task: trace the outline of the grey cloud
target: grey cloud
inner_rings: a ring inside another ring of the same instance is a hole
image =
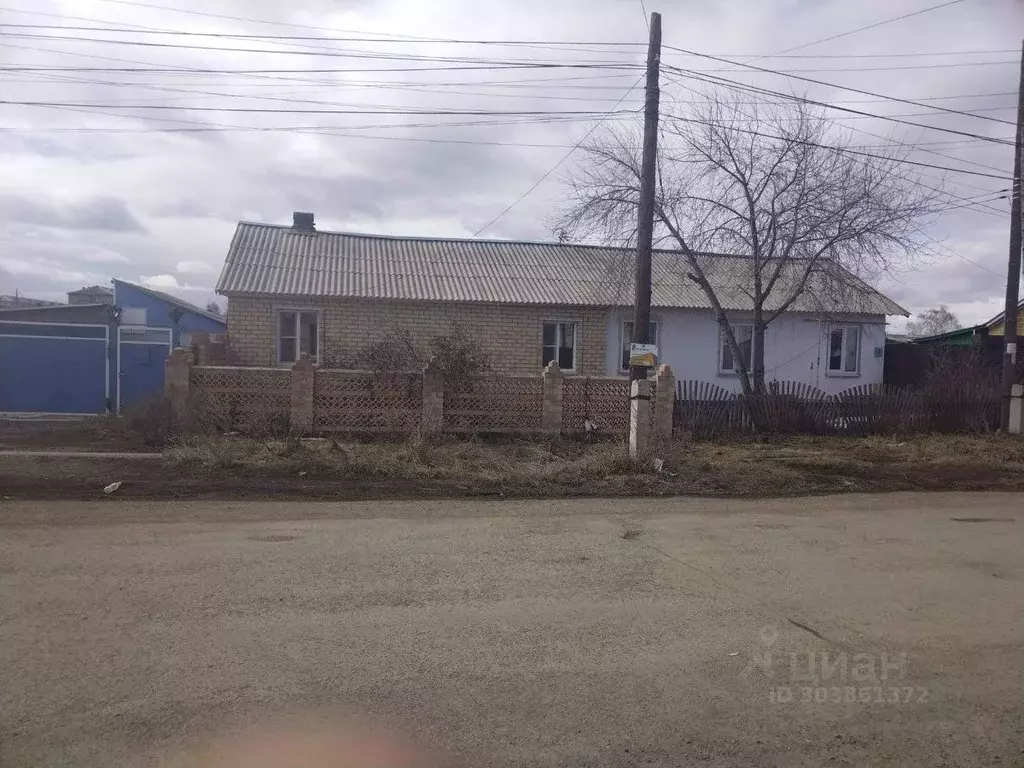
[[[313,209],[322,225],[388,232],[399,222],[440,235],[473,232],[515,201],[563,156],[567,149],[510,147],[517,142],[575,144],[591,126],[589,121],[537,125],[365,130],[365,135],[493,141],[505,145],[441,144],[333,137],[300,138],[285,132],[152,133],[155,129],[228,125],[259,127],[302,125],[354,133],[352,126],[390,122],[388,117],[191,111],[189,107],[232,106],[284,109],[318,105],[209,95],[215,93],[263,95],[344,104],[384,104],[413,109],[608,109],[634,80],[633,75],[552,84],[553,73],[436,72],[383,75],[382,79],[420,82],[440,92],[384,88],[356,90],[345,85],[361,75],[306,75],[316,86],[283,77],[254,78],[193,74],[141,76],[98,74],[86,82],[5,79],[5,99],[174,105],[118,118],[125,110],[112,105],[102,114],[5,106],[5,125],[25,133],[0,133],[6,172],[0,206],[1,249],[71,276],[110,269],[125,278],[172,273],[179,261],[222,259],[235,221],[243,216],[287,223],[292,209]],[[338,28],[443,37],[531,38],[644,41],[647,34],[640,4],[626,0],[527,0],[482,5],[465,0],[358,0],[341,4],[333,0],[223,0],[214,8],[194,0],[181,0],[180,9],[251,19],[243,22],[125,5],[118,22],[154,27],[257,34],[338,35]],[[746,0],[717,4],[646,0],[647,9],[664,12],[665,44],[723,54],[766,54],[875,21],[857,4]],[[798,52],[806,55],[1018,48],[1024,8],[997,0],[973,0]],[[984,299],[1000,292],[999,265],[1005,262],[1005,223],[990,215],[959,211],[944,215],[928,233],[990,271],[953,257],[908,273],[884,287],[911,309]],[[881,72],[810,73],[811,77],[905,98],[1010,91],[1016,87],[1014,67],[963,67]],[[360,66],[347,59],[253,55],[96,45],[87,52],[147,64],[200,68],[300,68]],[[485,236],[539,239],[549,236],[544,223],[564,192],[556,172],[485,231]],[[920,161],[959,167],[956,157],[1008,169],[1008,151],[1002,147],[966,144],[913,155]],[[872,98],[775,76],[725,73],[736,80],[831,101]],[[875,120],[857,120],[846,125],[912,142],[958,139],[954,136]],[[919,121],[993,136],[1008,136],[1010,125],[943,114]],[[9,49],[2,56],[11,64],[104,66],[104,62]],[[598,52],[487,48],[488,54],[524,58],[597,58],[611,55]],[[950,192],[968,197],[1002,186],[996,180],[947,173]],[[456,46],[362,43],[354,48],[460,55],[470,52]],[[756,62],[784,69],[843,66],[843,60],[810,58]],[[452,87],[445,82],[537,79],[531,88]],[[24,273],[12,277],[46,292],[79,287]],[[665,80],[665,105],[686,99],[692,82]],[[97,264],[87,258],[105,248],[135,259],[131,265]],[[703,69],[719,67],[666,50],[666,64]],[[965,108],[1002,104],[1006,97],[936,103]],[[907,105],[870,103],[861,108],[890,113],[923,111]],[[68,205],[55,202],[53,189],[86,203]],[[114,20],[113,10],[96,7],[95,18]],[[17,9],[38,10],[29,0],[11,0]],[[880,141],[854,133],[862,144]],[[851,66],[866,67],[870,60],[852,60]],[[628,59],[642,58],[642,45]],[[1009,119],[1013,113],[986,113]]]
[[[1,195],[0,200],[0,218],[17,224],[68,229],[101,230],[120,232],[144,232],[145,228],[131,212],[123,200],[111,197],[95,197],[77,202],[59,203],[13,195]]]

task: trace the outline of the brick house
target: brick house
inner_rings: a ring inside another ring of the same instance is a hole
[[[303,352],[329,368],[352,358],[350,354],[394,333],[423,349],[433,337],[458,329],[490,357],[495,371],[502,373],[538,372],[551,359],[572,375],[625,376],[625,352],[630,334],[633,252],[627,249],[569,244],[397,237],[317,231],[311,214],[295,214],[292,226],[239,222],[216,291],[228,298],[228,335],[231,361],[242,366],[290,366]],[[827,307],[804,297],[769,327],[765,352],[769,378],[807,381],[826,389],[881,382],[885,316],[907,311],[844,271],[849,289]],[[653,264],[652,341],[661,347],[661,361],[669,363],[681,378],[714,380],[726,387],[737,387],[734,362],[703,292],[686,277],[674,251],[656,251]],[[751,305],[743,290],[749,258],[714,255],[706,270],[741,338]]]

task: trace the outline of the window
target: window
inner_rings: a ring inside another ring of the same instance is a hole
[[[749,371],[751,366],[753,337],[752,324],[739,324],[733,323],[731,326],[739,349],[744,367]],[[723,328],[720,333],[720,373],[737,373],[740,369],[739,363],[735,358]]]
[[[316,360],[318,349],[318,314],[313,311],[281,310],[278,316],[278,363],[295,363],[303,353],[308,354],[311,359]]]
[[[847,326],[832,326],[829,332],[828,365],[828,373],[835,375],[856,375],[859,371],[860,341],[860,327],[855,325]]]
[[[542,365],[546,366],[550,361],[555,360],[561,370],[574,371],[576,359],[576,324],[569,322],[552,322],[543,324],[542,339]]]
[[[629,369],[630,346],[633,332],[633,321],[626,321],[622,323],[621,351],[620,370],[625,371]],[[658,322],[648,322],[648,331],[646,343],[653,344],[658,344]]]

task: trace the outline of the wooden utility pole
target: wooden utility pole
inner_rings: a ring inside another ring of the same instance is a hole
[[[647,343],[650,320],[651,290],[651,258],[653,238],[657,140],[660,95],[659,82],[661,44],[661,14],[651,13],[649,28],[650,33],[647,59],[643,146],[640,187],[637,251],[636,257],[634,315],[631,342],[636,343]],[[630,366],[630,380],[646,379],[648,369],[643,366]]]
[[[1024,141],[1024,43],[1022,44],[1021,68],[1018,89],[1018,105],[1011,203],[1010,241],[1003,327],[1004,339],[1004,349],[1002,379],[1002,404],[1001,423],[1004,429],[1009,427],[1011,395],[1012,386],[1015,382],[1016,367],[1018,306],[1021,269],[1022,232],[1022,162],[1022,145]]]

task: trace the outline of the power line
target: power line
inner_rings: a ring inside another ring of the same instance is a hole
[[[963,2],[965,0],[949,0],[949,1],[895,17],[816,40],[786,49],[778,52],[775,56],[788,53],[825,42],[834,40],[905,19],[924,14]]]
[[[130,40],[7,32],[0,32],[0,37],[20,39],[33,39],[66,42],[75,42],[98,43],[106,45],[124,45],[153,48],[239,53],[325,57],[399,60],[486,63],[521,63],[525,64],[542,63],[573,63],[560,59],[508,59],[499,61],[477,57],[455,56],[437,56],[356,50],[346,51],[342,49],[298,50],[276,50],[261,48],[253,48],[195,45],[179,43],[169,43],[135,40]],[[621,65],[628,62],[617,61],[608,63],[614,65]],[[603,62],[585,62],[591,64],[599,64]]]
[[[122,45],[153,48],[274,55],[425,61],[469,62],[534,65],[542,63],[570,65],[558,60],[511,60],[495,61],[471,57],[414,55],[365,51],[348,52],[320,47],[316,50],[276,50],[261,48],[210,46],[131,40],[8,32],[0,32],[0,37],[114,45]],[[1016,64],[1015,60],[953,62],[896,66],[874,67],[814,68],[772,70],[772,74],[791,74],[809,72],[850,72],[931,69]],[[626,62],[585,62],[591,66],[622,66]],[[741,72],[743,68],[720,68],[711,72]],[[479,44],[486,44],[486,41],[475,41]],[[507,46],[513,43],[499,43]],[[499,44],[494,40],[490,44]]]
[[[925,108],[930,108],[938,111],[965,116],[978,117],[1003,123],[1014,124],[1009,121],[997,120],[993,118],[985,118],[969,112],[919,103],[909,99],[900,98],[814,79],[802,77],[748,64],[744,64],[719,57],[696,53],[679,49],[674,49],[700,57],[722,62],[733,64],[739,63],[744,68],[772,74],[776,74],[824,86],[857,93],[887,100]],[[706,75],[710,73],[702,72]]]
[[[530,194],[574,153],[597,129],[614,111],[617,104],[611,110],[599,119],[595,123],[585,135],[527,190],[497,215],[474,233],[472,237],[476,237],[503,217]],[[623,101],[646,76],[645,72],[622,96],[619,103]]]
[[[183,108],[195,112],[225,112],[287,114],[357,114],[380,115],[432,115],[503,116],[581,115],[592,116],[601,114],[601,110],[557,111],[512,111],[490,110],[424,109],[332,109],[326,110],[304,109],[274,109],[258,107],[209,107],[202,106]],[[104,109],[170,110],[182,110],[181,106],[162,104],[120,104],[0,100],[0,105],[43,107],[69,107],[79,109],[99,108]],[[636,114],[636,110],[618,110],[611,113],[626,114]]]
[[[814,142],[793,137],[780,136],[753,130],[734,127],[730,127],[730,130],[763,138],[785,141],[806,146],[811,146],[831,151],[873,158],[903,164],[934,169],[944,171],[997,179],[1008,182],[1011,178],[1007,176],[953,168],[892,157]],[[672,115],[673,119],[683,122],[705,125],[714,125],[709,121],[683,117]]]
[[[57,24],[28,24],[0,23],[1,28],[75,31],[192,37],[265,41],[371,42],[389,45],[404,44],[419,45],[433,43],[456,45],[557,47],[590,46],[618,48],[641,47],[643,43],[608,41],[523,40],[511,39],[480,39],[476,40],[431,38],[383,39],[376,37],[339,37],[231,33],[225,32],[200,32],[135,26],[80,26]],[[732,58],[838,59],[877,58],[913,58],[1016,53],[1018,49],[978,49],[980,50],[919,52],[788,55],[782,54],[715,54]],[[6,8],[2,10],[73,19],[84,18]],[[56,36],[52,39],[79,39],[65,36]],[[615,51],[600,51],[607,54]]]
[[[841,107],[831,103],[819,101],[741,83],[728,79],[673,67],[665,67],[703,82],[709,82],[716,85],[725,84],[729,87],[735,87],[739,89],[757,92],[775,97],[855,114],[863,115],[904,125],[958,135],[999,144],[1009,144],[1010,142],[983,136],[979,134],[909,121],[846,107]],[[1001,123],[1006,122],[998,119],[985,116],[973,115],[982,119]],[[933,107],[945,111],[954,111],[939,107]],[[899,99],[893,101],[908,101]]]

